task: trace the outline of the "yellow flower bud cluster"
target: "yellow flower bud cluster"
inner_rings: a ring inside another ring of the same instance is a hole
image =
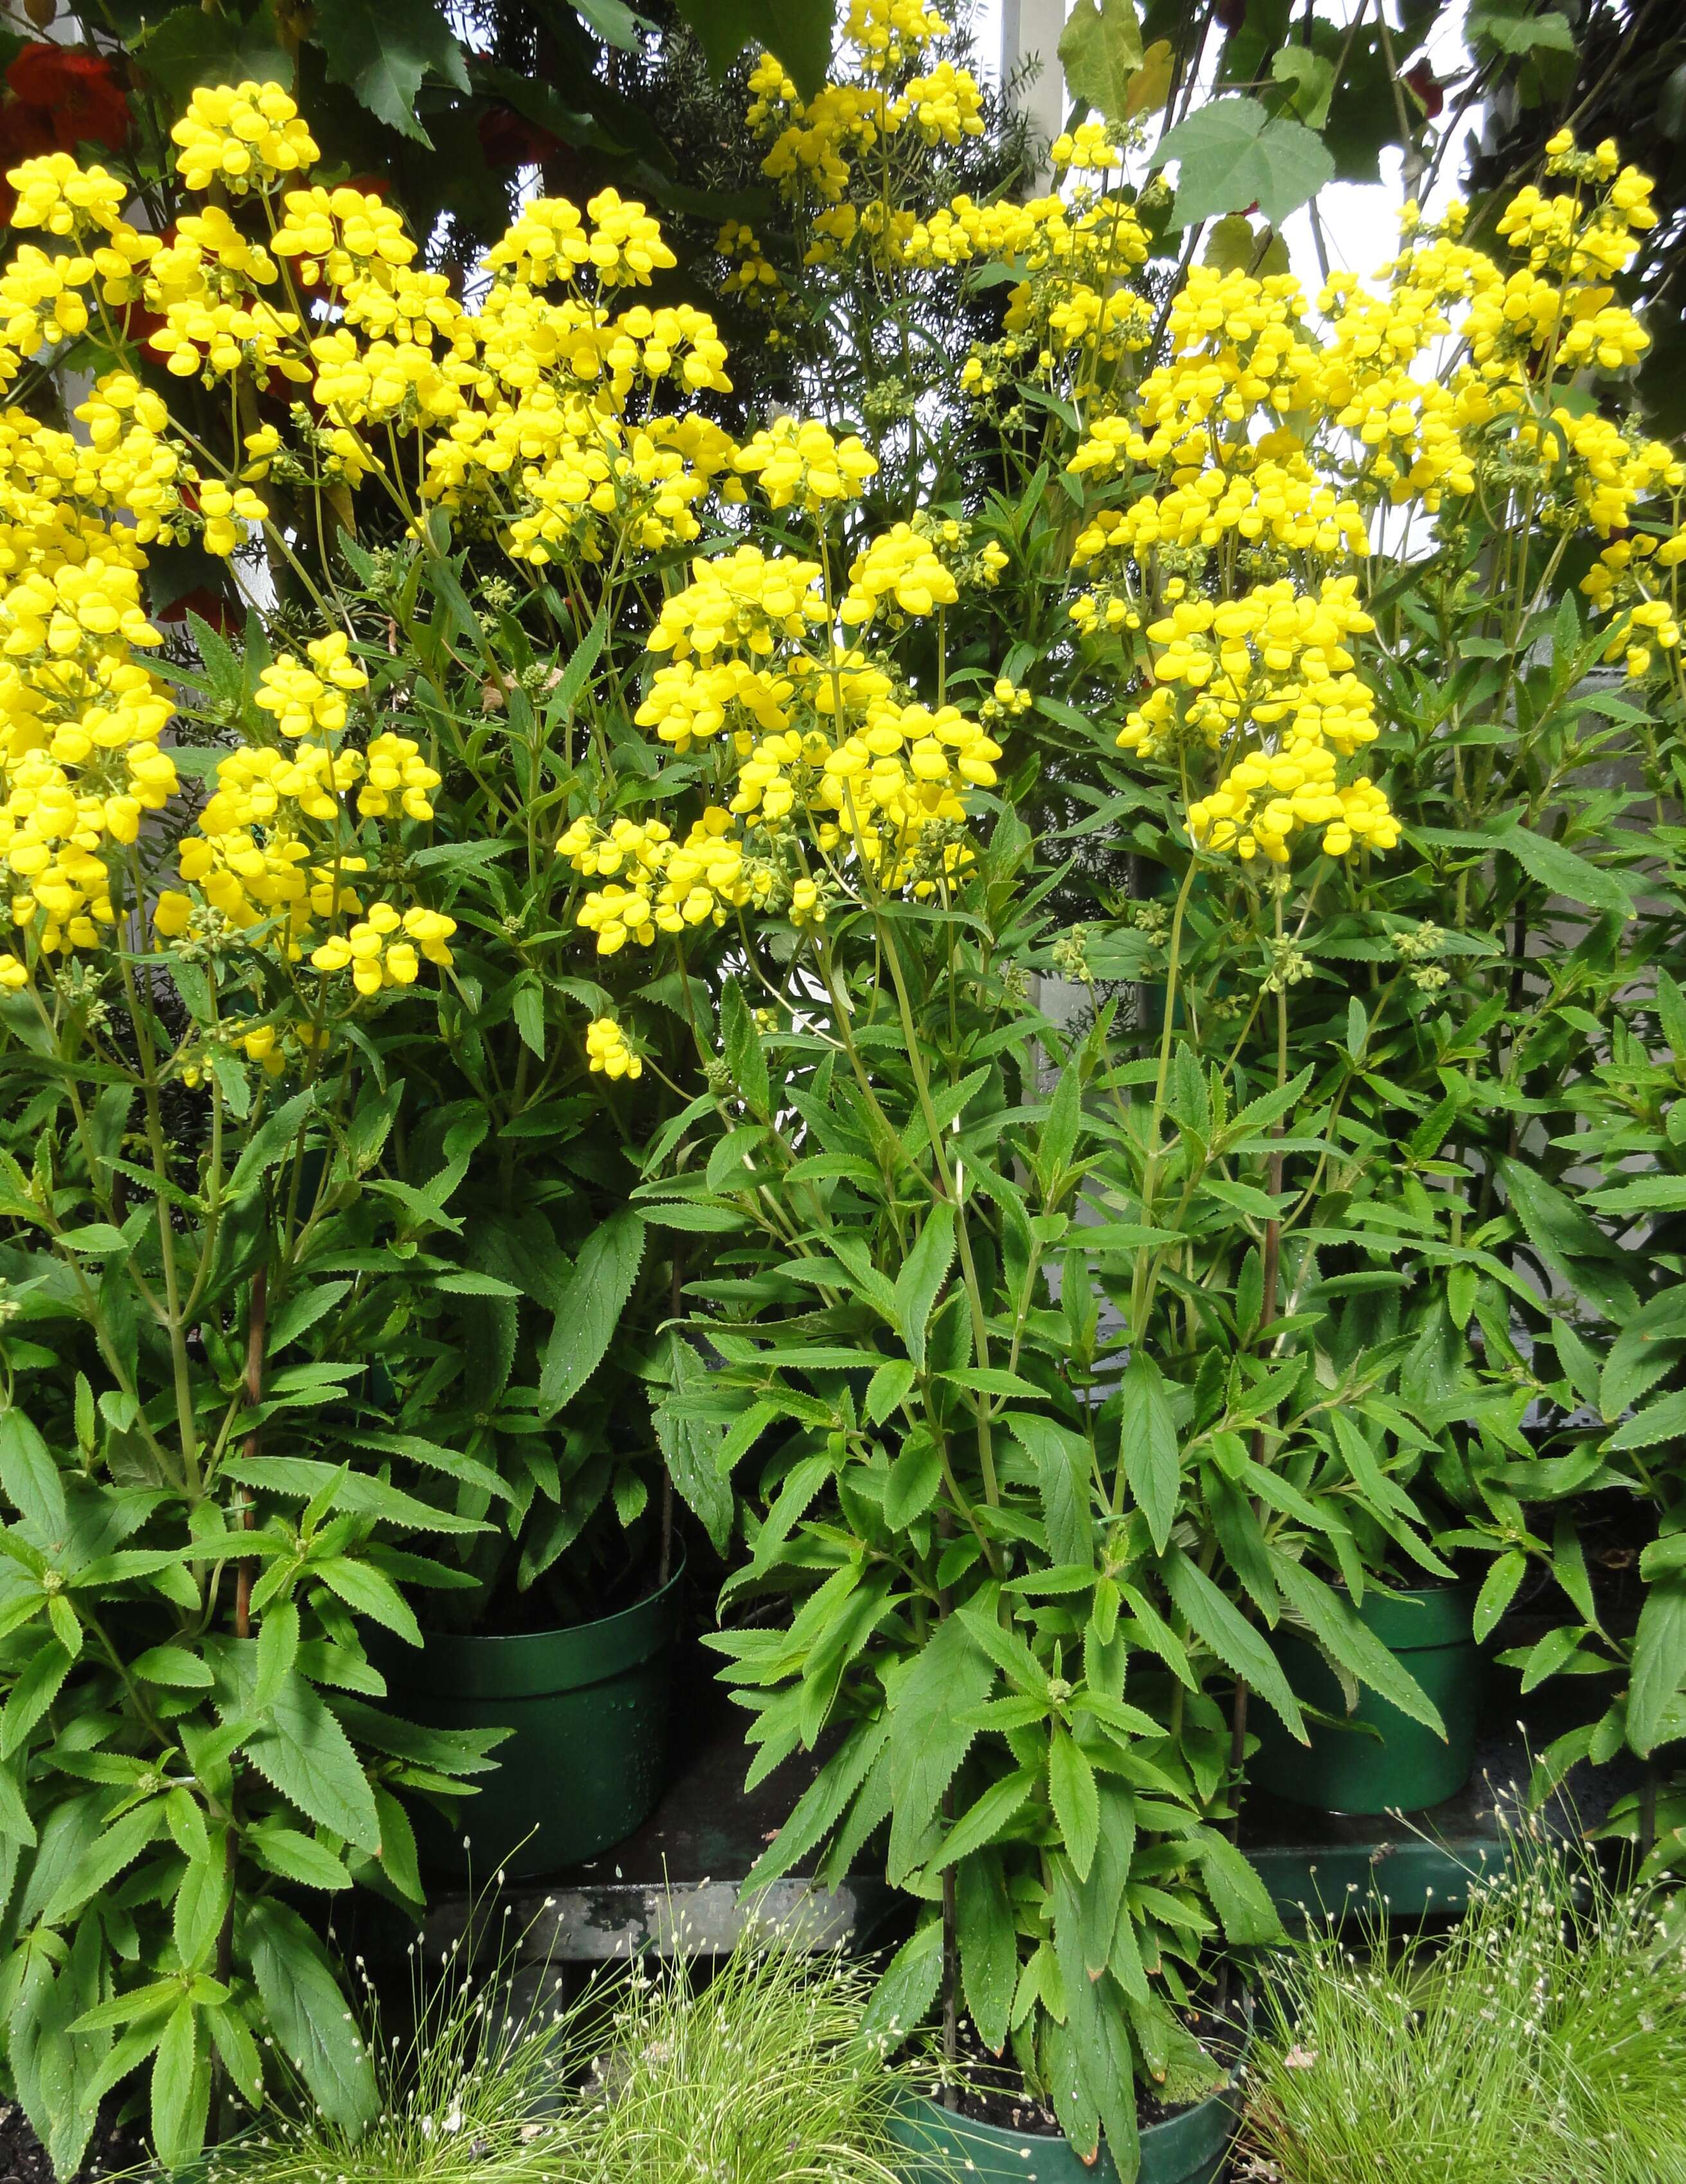
[[[121,210],[130,194],[129,185],[99,165],[81,169],[71,153],[59,152],[25,161],[8,174],[18,199],[9,224],[19,229],[40,228],[59,238],[84,237],[97,232],[110,237],[122,231]]]
[[[770,731],[783,727],[795,686],[788,677],[778,676],[734,658],[705,663],[689,658],[658,666],[652,677],[649,694],[634,716],[638,725],[656,729],[659,739],[682,754],[728,729],[742,737],[755,729]]]
[[[927,73],[913,79],[888,109],[889,125],[893,131],[910,118],[927,142],[957,145],[963,136],[983,134],[982,92],[973,74],[943,59]]]
[[[1113,142],[1106,123],[1091,120],[1083,122],[1074,132],[1062,132],[1050,147],[1049,161],[1058,173],[1072,169],[1092,172],[1103,172],[1124,166],[1124,150]]]
[[[746,302],[771,304],[784,294],[784,285],[774,265],[768,257],[762,240],[747,223],[730,220],[721,226],[716,246],[722,256],[733,264],[723,285],[728,293],[738,295]]]
[[[1594,411],[1573,412],[1560,404],[1545,420],[1527,417],[1515,428],[1517,443],[1534,454],[1545,486],[1565,497],[1572,521],[1577,516],[1603,536],[1627,527],[1635,503],[1661,490],[1677,495],[1686,485],[1686,464],[1669,444],[1651,439]]]
[[[843,33],[868,67],[885,74],[896,70],[907,58],[917,56],[936,40],[948,35],[949,25],[941,14],[921,0],[851,0]]]
[[[1075,569],[1109,552],[1128,551],[1137,562],[1145,562],[1157,547],[1217,547],[1227,535],[1326,558],[1369,553],[1370,543],[1365,516],[1357,501],[1324,479],[1297,447],[1279,460],[1264,453],[1262,445],[1238,457],[1231,467],[1207,469],[1159,493],[1146,493],[1123,508],[1100,509],[1074,540],[1071,560]]]
[[[819,564],[791,557],[770,557],[747,543],[729,555],[697,559],[692,565],[693,583],[665,602],[648,642],[650,649],[683,660],[695,654],[706,660],[723,649],[742,649],[754,655],[770,655],[780,638],[799,638],[811,624],[827,618]]]
[[[611,187],[589,200],[584,221],[577,208],[564,198],[539,198],[525,205],[502,239],[487,254],[484,263],[492,272],[507,269],[518,282],[541,286],[552,281],[572,281],[581,270],[589,269],[601,287],[649,284],[652,271],[671,268],[677,261],[643,203],[622,199]]]
[[[277,180],[313,165],[321,155],[291,97],[276,84],[246,81],[236,86],[222,86],[197,89],[170,136],[179,149],[177,164],[187,188],[201,192],[217,182],[234,194],[271,187]]]
[[[161,810],[179,786],[175,762],[159,742],[174,710],[163,684],[131,651],[160,642],[141,606],[136,568],[96,524],[80,528],[52,521],[47,508],[15,492],[4,495],[14,521],[0,524],[0,562],[26,558],[25,571],[0,587],[0,884],[14,930],[47,956],[93,946],[116,921],[129,850],[138,841],[144,814]],[[27,977],[20,956],[0,952],[5,983],[15,988]],[[31,444],[20,432],[14,447]]]
[[[643,1060],[628,1043],[619,1022],[612,1017],[598,1017],[588,1024],[585,1044],[589,1071],[604,1074],[612,1082],[624,1078],[634,1082],[643,1075]]]
[[[283,215],[272,240],[276,256],[300,262],[308,279],[318,276],[332,287],[344,287],[365,273],[390,278],[393,270],[410,265],[417,247],[406,232],[400,214],[377,195],[343,186],[330,190],[319,186],[287,192],[282,200]]]
[[[806,103],[775,56],[765,54],[750,73],[749,127],[773,138],[762,170],[789,197],[818,205],[840,205],[864,157],[910,128],[926,147],[952,146],[983,132],[983,92],[974,74],[947,58],[931,60],[915,74],[906,73],[948,29],[941,16],[913,0],[868,0],[851,10],[843,60],[853,80],[829,82]],[[849,231],[896,241],[913,223],[863,220]]]

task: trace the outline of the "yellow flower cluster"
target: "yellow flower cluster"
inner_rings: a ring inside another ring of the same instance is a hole
[[[174,709],[160,680],[131,655],[160,642],[141,606],[133,549],[40,493],[14,459],[0,497],[0,566],[24,571],[0,588],[0,876],[14,928],[47,956],[98,944],[101,928],[114,926],[145,813],[161,810],[179,786],[174,761],[159,742]],[[11,453],[43,456],[69,437],[27,430],[14,418]],[[21,956],[0,953],[0,984],[19,988],[28,977]]]
[[[1123,149],[1112,141],[1107,124],[1092,120],[1082,122],[1074,132],[1062,132],[1050,147],[1050,163],[1058,173],[1072,169],[1099,173],[1124,165]]]
[[[722,225],[716,244],[722,256],[735,263],[724,284],[727,292],[739,296],[747,302],[770,304],[782,296],[784,289],[777,270],[767,255],[762,241],[748,224],[734,220]]]
[[[1326,853],[1344,855],[1360,841],[1384,850],[1398,841],[1398,827],[1383,795],[1365,777],[1343,788],[1337,783],[1337,758],[1350,756],[1377,737],[1374,693],[1359,675],[1347,640],[1373,629],[1373,621],[1356,601],[1357,578],[1350,575],[1325,578],[1315,597],[1302,594],[1286,579],[1219,603],[1199,598],[1177,598],[1164,617],[1148,625],[1154,688],[1118,736],[1119,746],[1147,757],[1190,740],[1218,752],[1225,769],[1217,787],[1189,807],[1194,838],[1216,850],[1286,863],[1295,833],[1320,827]]]
[[[349,694],[367,688],[368,677],[349,656],[349,641],[344,632],[334,632],[307,644],[308,666],[286,651],[260,673],[254,703],[274,716],[281,733],[290,738],[303,737],[315,728],[327,734],[338,734],[346,725]]]
[[[565,198],[539,198],[527,203],[501,240],[486,254],[485,266],[494,272],[507,270],[518,283],[540,285],[553,281],[572,281],[578,271],[589,269],[601,287],[649,284],[652,272],[673,267],[677,261],[643,203],[622,199],[617,191],[606,188],[587,203],[589,229],[577,208]]]
[[[291,97],[275,83],[260,85],[247,81],[234,87],[225,86],[195,90],[182,118],[173,127],[170,136],[179,148],[178,164],[187,188],[202,192],[216,182],[237,195],[310,167],[321,155]]]
[[[141,544],[192,539],[226,555],[270,518],[266,479],[382,488],[496,539],[517,562],[591,561],[624,547],[652,554],[699,536],[703,501],[756,499],[824,528],[878,472],[859,436],[781,418],[742,445],[695,410],[664,413],[659,390],[729,392],[715,325],[695,307],[625,303],[673,257],[645,209],[606,190],[581,210],[559,198],[528,203],[483,265],[490,282],[472,304],[424,269],[398,214],[374,193],[304,178],[317,152],[291,98],[274,86],[234,85],[197,93],[176,135],[185,181],[215,195],[162,242],[124,222],[125,185],[60,155],[19,175],[22,212],[56,242],[6,271],[0,370],[92,325],[95,308],[141,304],[158,320],[147,345],[176,376],[288,382],[306,394],[291,423],[250,425],[229,472],[219,476],[131,370],[105,372],[81,405],[87,443],[51,440],[15,412],[0,421],[10,576],[0,586],[8,732],[3,832],[14,911],[44,948],[88,944],[118,912],[116,855],[176,785],[158,739],[170,705],[134,649],[157,643],[137,603]],[[604,954],[754,911],[818,925],[840,866],[853,860],[880,886],[933,887],[962,867],[968,794],[993,783],[1000,744],[957,705],[923,706],[859,646],[858,632],[930,615],[999,573],[1006,555],[953,519],[917,517],[825,562],[745,544],[701,557],[656,613],[641,724],[676,750],[709,749],[717,782],[695,818],[572,822],[560,851],[589,883],[578,918]],[[254,738],[229,753],[154,913],[160,940],[226,946],[237,937],[376,995],[450,959],[449,918],[382,899],[373,824],[427,819],[439,777],[413,740],[372,723],[366,742],[353,730],[352,703],[371,686],[345,631],[283,651],[257,676]],[[945,28],[931,9],[900,0],[857,0],[851,30],[871,81],[835,107],[796,119],[863,142],[898,135],[951,142],[979,126],[976,85],[928,50]],[[260,1022],[249,1060],[293,1050]],[[765,96],[795,114],[794,92],[762,71]],[[261,199],[268,231],[259,241],[240,199]],[[1017,697],[985,699],[992,722],[1006,721]],[[824,568],[841,564],[847,587],[830,595]]]
[[[330,190],[318,186],[289,192],[283,198],[283,217],[271,238],[276,256],[296,261],[307,287],[320,280],[334,287],[347,287],[362,273],[410,265],[417,247],[405,231],[401,215],[378,196],[343,186]]]
[[[959,594],[955,578],[937,554],[930,538],[904,521],[875,538],[851,566],[849,588],[840,604],[841,620],[851,627],[863,627],[890,604],[905,615],[922,617],[957,601]]]
[[[811,515],[829,503],[857,498],[867,480],[876,475],[879,465],[856,434],[837,442],[823,424],[785,416],[762,431],[737,452],[734,467],[740,472],[755,475],[768,505],[777,511],[795,504]]]
[[[742,649],[753,655],[771,655],[780,638],[800,638],[810,624],[827,619],[820,565],[806,560],[767,556],[760,549],[745,543],[730,554],[694,561],[691,584],[665,602],[648,642],[650,650],[684,660],[694,654],[705,660],[723,649]]]
[[[892,130],[910,118],[928,142],[958,143],[963,135],[981,135],[983,130],[981,88],[971,73],[944,59],[927,74],[913,78],[887,110]]]
[[[623,1078],[635,1082],[643,1075],[643,1060],[628,1043],[619,1022],[611,1017],[594,1019],[587,1027],[586,1046],[589,1071],[606,1074],[611,1082]]]
[[[421,958],[446,967],[454,961],[446,943],[456,928],[455,921],[440,912],[416,905],[400,913],[393,905],[382,901],[371,905],[366,918],[352,925],[348,933],[334,935],[314,950],[309,960],[315,970],[328,975],[349,967],[356,992],[368,998],[385,987],[413,985],[419,973]]]
[[[766,53],[751,72],[748,125],[772,138],[762,170],[786,195],[815,206],[840,207],[863,157],[910,128],[924,146],[953,145],[983,132],[983,93],[974,74],[946,58],[932,61],[914,74],[907,71],[949,28],[941,17],[915,0],[857,0],[846,25],[845,58],[852,61],[854,80],[827,83],[806,103],[776,56]],[[889,220],[864,218],[849,222],[848,240],[858,233],[899,242],[912,221],[892,214]]]
[[[215,916],[209,922],[201,916],[192,894],[166,889],[155,907],[154,925],[166,939],[227,928],[274,946],[292,963],[302,961],[317,922],[365,915],[357,878],[369,868],[344,811],[353,789],[359,819],[388,818],[394,804],[411,820],[432,816],[429,794],[441,777],[422,760],[415,741],[387,730],[372,738],[365,750],[301,739],[285,748],[248,744],[219,762],[215,791],[176,855],[180,878]],[[377,902],[366,916],[377,936],[404,927],[400,951],[416,943],[426,959],[444,965],[452,960],[443,944],[455,924],[420,906],[400,914]],[[399,951],[388,974],[355,980],[360,994],[373,994],[383,983],[412,983],[411,957]],[[318,970],[336,969],[354,959],[339,952],[343,936],[331,934],[310,958]],[[366,944],[358,962],[383,963],[387,956]]]

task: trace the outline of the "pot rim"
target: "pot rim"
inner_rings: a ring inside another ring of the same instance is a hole
[[[1233,2109],[1235,2096],[1242,2087],[1253,2043],[1255,2007],[1253,1988],[1242,1989],[1245,2021],[1242,2045],[1226,2074],[1224,2083],[1203,2099],[1152,2124],[1138,2124],[1138,2138],[1143,2143],[1164,2144],[1181,2135],[1218,2104]],[[1070,2142],[1063,2132],[1054,2134],[1019,2131],[981,2120],[959,2116],[943,2107],[935,2097],[908,2087],[902,2097],[909,2106],[918,2104],[962,2131],[991,2144],[1017,2153],[1020,2149],[1070,2148]]]
[[[420,1624],[423,1646],[434,1642],[457,1646],[488,1648],[549,1644],[559,1638],[595,1636],[615,1632],[634,1618],[645,1616],[671,1596],[686,1577],[687,1562],[683,1543],[679,1543],[676,1562],[667,1582],[628,1607],[578,1624],[548,1626],[541,1630],[505,1633],[458,1632]]]

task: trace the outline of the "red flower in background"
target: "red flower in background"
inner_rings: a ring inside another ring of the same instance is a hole
[[[1426,59],[1417,63],[1404,73],[1402,80],[1415,93],[1422,104],[1426,117],[1432,120],[1438,117],[1444,109],[1444,87],[1435,77]]]
[[[127,98],[108,57],[95,51],[43,42],[27,45],[17,53],[4,73],[8,96],[0,106],[0,173],[28,159],[91,142],[116,151],[126,142],[131,122]],[[0,214],[8,223],[16,203],[9,185],[0,185]]]
[[[154,620],[163,624],[185,626],[189,611],[196,614],[219,634],[229,635],[243,627],[235,608],[226,595],[206,586],[195,587],[170,603],[154,610]]]
[[[477,130],[483,152],[489,167],[500,168],[540,165],[558,149],[556,136],[505,104],[489,105],[478,118]]]

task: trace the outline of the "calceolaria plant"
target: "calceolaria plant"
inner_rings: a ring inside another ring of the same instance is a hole
[[[1549,1568],[1558,1582],[1553,1598],[1568,1618],[1509,1658],[1531,1685],[1550,1676],[1595,1677],[1588,1719],[1567,1730],[1538,1756],[1536,1788],[1553,1789],[1578,1761],[1606,1763],[1625,1747],[1645,1763],[1642,1786],[1616,1801],[1605,1831],[1636,1847],[1644,1879],[1678,1874],[1686,1864],[1686,1784],[1673,1755],[1686,1729],[1686,1495],[1674,1445],[1686,1412],[1686,1272],[1680,1249],[1679,1217],[1686,1208],[1686,1107],[1681,1097],[1686,1061],[1686,995],[1665,970],[1649,996],[1633,995],[1611,1021],[1608,1053],[1569,1095],[1575,1123],[1553,1149],[1590,1176],[1585,1204],[1638,1281],[1638,1307],[1614,1329],[1563,1330],[1551,1363],[1541,1359],[1529,1378],[1548,1424],[1539,1469],[1555,1474],[1551,1537],[1539,1516],[1494,1567],[1488,1586],[1509,1597],[1532,1569]],[[1619,1559],[1637,1560],[1639,1613],[1614,1613],[1594,1587],[1579,1546],[1575,1496],[1598,1491],[1640,1524],[1616,1549]]]
[[[410,1594],[460,1574],[433,1557],[435,1536],[478,1529],[405,1492],[371,1462],[354,1472],[323,1421],[367,1373],[368,1342],[383,1315],[372,1276],[402,1239],[360,1188],[393,1123],[393,1104],[335,1027],[311,1025],[312,1083],[283,1099],[246,1057],[263,1051],[275,997],[247,951],[207,944],[162,963],[131,912],[146,881],[130,850],[110,872],[120,898],[99,953],[9,994],[0,1028],[0,1484],[8,1506],[0,1540],[0,1873],[5,1958],[0,2006],[9,2084],[64,2176],[77,2170],[103,2097],[149,2066],[152,2137],[167,2163],[190,2158],[209,2124],[215,2077],[229,2103],[261,2103],[277,2042],[300,2069],[322,2110],[353,2130],[372,2114],[372,2083],[310,1908],[360,1881],[417,1912],[423,1900],[408,1801],[444,1797],[486,1769],[495,1736],[432,1733],[386,1713],[364,1638],[374,1625],[419,1641]],[[109,649],[92,632],[73,668],[35,680],[51,736],[71,744],[103,701],[63,698]]]
[[[757,1627],[727,1641],[764,1765],[836,1724],[844,1740],[774,1856],[827,1844],[835,1870],[874,1837],[921,1913],[882,1992],[885,2023],[964,2006],[1087,2152],[1132,2159],[1136,2074],[1187,2085],[1198,2069],[1179,2008],[1272,1914],[1230,1837],[1252,1691],[1301,1727],[1267,1634],[1292,1620],[1351,1679],[1423,1708],[1354,1613],[1374,1577],[1511,1545],[1557,1475],[1532,1461],[1517,1318],[1572,1353],[1540,1268],[1613,1318],[1631,1301],[1609,1250],[1531,1157],[1544,1089],[1575,1073],[1568,1036],[1625,977],[1634,843],[1590,764],[1636,756],[1663,792],[1682,465],[1605,414],[1599,387],[1645,340],[1609,288],[1649,216],[1644,179],[1566,141],[1499,224],[1511,268],[1413,213],[1394,265],[1309,300],[1250,228],[1170,278],[1173,192],[1125,181],[1136,144],[1120,118],[1090,120],[1054,148],[1061,187],[1024,204],[940,198],[941,155],[981,109],[913,0],[854,0],[840,78],[812,101],[758,70],[755,119],[818,281],[849,285],[921,382],[731,436],[728,356],[705,312],[658,298],[673,254],[641,204],[528,203],[464,300],[379,195],[313,178],[316,147],[280,86],[209,86],[176,130],[190,211],[165,238],[129,218],[130,177],[54,154],[14,170],[25,243],[6,272],[0,838],[13,924],[0,948],[10,1148],[8,1488],[20,1580],[6,1717],[20,1880],[8,2054],[21,2091],[51,2031],[76,2099],[149,2053],[166,2153],[196,2137],[215,2069],[254,2091],[238,2031],[268,1977],[251,1949],[279,1918],[255,1845],[284,1837],[277,1880],[404,1879],[394,1785],[441,1793],[477,1754],[371,1724],[358,1617],[414,1634],[403,1587],[466,1575],[481,1613],[505,1573],[553,1617],[662,1568],[674,1488],[723,1542],[744,1490]],[[166,539],[263,572],[265,616],[162,672],[145,554]],[[916,321],[960,277],[1003,299],[997,337],[954,358]],[[80,437],[39,421],[46,366],[91,365]],[[285,1694],[328,1754],[304,1777],[270,1758]],[[50,1806],[77,1868],[111,1883],[89,1904],[47,1854]],[[1075,985],[1089,1020],[1063,1029],[1047,979]],[[1148,991],[1146,1037],[1114,1006],[1119,981]],[[1633,687],[1585,695],[1600,658]]]
[[[1526,1436],[1522,1328],[1569,1349],[1576,1331],[1539,1283],[1584,1267],[1593,1312],[1626,1308],[1609,1246],[1527,1156],[1538,1087],[1633,944],[1622,800],[1583,785],[1594,759],[1654,756],[1647,677],[1676,675],[1677,456],[1605,418],[1589,391],[1645,343],[1608,287],[1650,217],[1644,179],[1566,139],[1499,224],[1515,270],[1409,211],[1402,254],[1375,287],[1332,281],[1315,310],[1292,277],[1213,257],[1164,298],[1152,264],[1166,203],[1123,187],[1125,131],[1090,122],[1055,150],[1076,186],[1027,205],[924,205],[820,223],[879,176],[881,136],[933,24],[900,8],[853,78],[784,114],[767,169],[812,215],[819,257],[893,294],[903,269],[1013,260],[1002,332],[907,428],[948,495],[886,536],[860,535],[833,429],[792,426],[780,491],[795,550],[701,559],[657,623],[648,717],[663,740],[717,768],[721,838],[779,844],[816,892],[796,915],[742,928],[706,1095],[658,1141],[644,1203],[690,1227],[746,1230],[688,1290],[721,1369],[672,1406],[723,1469],[756,1454],[751,1564],[731,1593],[790,1600],[788,1616],[722,1638],[756,1719],[757,1769],[840,1720],[851,1728],[773,1856],[829,1845],[835,1872],[887,1823],[889,1870],[927,1909],[885,1986],[885,2016],[907,2024],[946,1989],[1049,2098],[1079,2145],[1133,2146],[1131,2065],[1164,2070],[1170,2025],[1215,1912],[1236,1940],[1269,1918],[1222,1834],[1245,1755],[1248,1690],[1298,1722],[1265,1632],[1292,1621],[1337,1668],[1432,1721],[1432,1711],[1353,1613],[1372,1580],[1499,1553],[1482,1626],[1503,1610],[1529,1502],[1560,1490]],[[1028,997],[1027,980],[1058,971],[1083,987],[1157,983],[1147,1040],[1124,1039],[1108,1003],[1069,1041]],[[942,428],[973,398],[999,425],[1014,489],[964,473],[965,434]],[[1627,697],[1587,683],[1602,660],[1636,686]],[[1558,1529],[1554,1565],[1576,1583],[1573,1535]],[[1566,944],[1531,971],[1548,921]],[[614,942],[660,944],[623,919]]]

